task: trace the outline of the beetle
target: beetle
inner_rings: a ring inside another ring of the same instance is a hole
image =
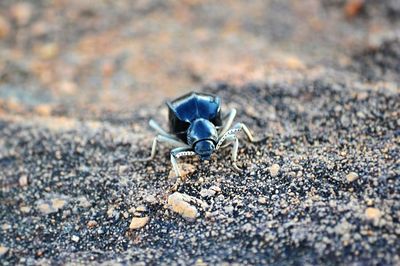
[[[177,159],[183,156],[193,156],[198,155],[201,160],[209,160],[212,153],[233,143],[231,152],[232,166],[238,172],[242,170],[236,165],[239,142],[236,134],[242,130],[250,142],[257,142],[250,131],[247,126],[242,123],[238,123],[233,126],[232,125],[237,112],[235,108],[231,109],[229,113],[223,117],[221,111],[221,97],[212,94],[192,92],[180,97],[172,101],[167,101],[169,124],[169,132],[165,131],[152,118],[149,122],[150,127],[158,133],[153,142],[150,156],[146,158],[138,158],[133,161],[148,161],[155,158],[158,143],[166,143],[176,148],[171,150],[170,155],[171,163],[177,177],[181,177],[181,173],[177,161]]]

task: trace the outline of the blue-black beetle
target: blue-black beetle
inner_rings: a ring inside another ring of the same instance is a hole
[[[209,160],[213,152],[232,143],[232,165],[236,171],[241,171],[236,163],[238,148],[238,140],[235,134],[243,130],[250,142],[256,142],[250,131],[243,123],[238,123],[231,127],[236,114],[236,110],[232,108],[226,116],[222,117],[221,110],[221,98],[211,94],[191,92],[173,101],[167,103],[169,114],[169,124],[170,134],[161,128],[154,120],[150,120],[149,125],[159,133],[153,142],[151,154],[148,158],[138,159],[134,159],[137,161],[147,161],[153,159],[156,153],[157,143],[160,142],[168,143],[176,148],[171,151],[171,162],[177,177],[181,176],[179,168],[176,159],[182,156],[188,156],[199,155],[202,160]]]

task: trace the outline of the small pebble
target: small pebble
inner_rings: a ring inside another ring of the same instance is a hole
[[[92,220],[91,220],[87,223],[87,227],[89,228],[93,228],[97,226],[98,224],[96,221]]]
[[[27,175],[23,175],[19,177],[19,185],[22,187],[24,187],[28,185],[28,177]]]
[[[209,189],[202,189],[200,192],[201,197],[211,197],[215,195],[216,193],[216,191]]]
[[[129,228],[132,229],[138,229],[143,227],[148,223],[149,219],[149,217],[133,217],[130,224]]]
[[[107,214],[108,218],[111,218],[113,216],[114,212],[114,209],[115,208],[111,207],[107,210]]]
[[[224,211],[227,213],[232,213],[234,211],[234,207],[232,206],[226,206],[225,208],[224,206]]]
[[[73,235],[71,238],[72,241],[77,243],[77,241],[78,243],[80,239],[79,236]]]
[[[4,225],[3,223],[1,227],[2,229],[4,231],[8,230],[12,228],[10,224],[4,223]]]
[[[188,195],[177,192],[175,192],[168,197],[168,204],[172,210],[173,211],[179,214],[183,217],[187,219],[192,220],[197,218],[198,214],[197,208],[189,203],[190,201],[191,203],[191,197]]]
[[[280,168],[281,167],[277,164],[273,164],[269,169],[271,177],[275,177],[279,174]]]
[[[8,252],[9,248],[4,246],[0,246],[0,257],[4,256],[7,252]]]
[[[78,197],[79,205],[80,207],[87,208],[91,207],[91,204],[86,197],[80,197],[79,199]]]
[[[155,196],[153,195],[148,195],[145,199],[145,201],[151,204],[156,204],[157,202],[157,200]]]
[[[66,203],[66,201],[62,199],[56,199],[52,200],[52,207],[57,210],[63,208]]]
[[[262,204],[266,204],[267,202],[267,198],[265,197],[259,197],[258,200],[259,203]]]
[[[20,207],[21,212],[25,213],[29,213],[31,209],[31,208],[27,206],[22,206],[24,207]]]
[[[142,205],[141,205],[136,208],[136,212],[145,212],[147,210],[146,206]]]
[[[353,172],[350,172],[350,173],[346,175],[346,178],[348,182],[352,182],[356,181],[359,177],[357,173]]]
[[[48,214],[56,211],[52,208],[51,207],[48,203],[41,203],[43,204],[38,204],[37,207],[40,212],[44,214]]]
[[[365,210],[365,215],[368,220],[378,220],[381,216],[381,211],[379,209],[371,207],[370,207]]]
[[[215,191],[217,193],[221,192],[221,188],[217,186],[214,185],[212,186],[208,189]]]

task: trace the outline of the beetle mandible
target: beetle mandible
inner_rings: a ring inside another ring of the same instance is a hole
[[[177,161],[178,157],[198,155],[203,160],[209,160],[212,153],[233,143],[231,152],[232,166],[237,171],[242,170],[236,165],[239,142],[236,134],[242,130],[250,142],[257,142],[250,131],[247,126],[242,123],[237,123],[232,127],[233,121],[236,115],[236,111],[233,107],[226,116],[222,117],[221,110],[221,101],[220,97],[212,94],[191,92],[180,97],[175,100],[167,102],[169,114],[169,133],[163,129],[153,120],[149,120],[149,125],[158,133],[153,142],[150,156],[146,158],[134,159],[134,161],[148,161],[154,159],[157,149],[157,144],[163,142],[175,147],[170,153],[170,159],[176,175],[180,177],[181,175]]]

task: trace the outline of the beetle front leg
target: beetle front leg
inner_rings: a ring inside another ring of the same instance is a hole
[[[171,163],[177,177],[181,178],[181,175],[178,163],[177,164],[177,159],[183,156],[192,156],[197,154],[189,148],[185,147],[181,147],[179,148],[173,149],[170,154],[171,154]]]
[[[171,163],[175,172],[177,179],[175,183],[169,190],[170,193],[176,191],[182,181],[184,181],[181,174],[178,163],[177,164],[177,159],[183,156],[192,156],[197,154],[189,148],[185,147],[179,147],[181,148],[177,148],[171,151]]]
[[[180,141],[177,137],[169,133],[162,128],[155,120],[151,119],[150,118],[149,125],[149,126],[157,132],[158,132],[159,135],[165,136],[175,140]]]
[[[135,161],[144,162],[152,160],[155,156],[157,151],[157,145],[160,141],[161,142],[169,144],[174,147],[179,146],[185,145],[184,143],[175,139],[165,136],[161,135],[157,135],[153,141],[151,152],[150,156],[146,158],[136,158],[132,160]],[[187,147],[184,148],[190,147],[187,145],[186,144]]]

